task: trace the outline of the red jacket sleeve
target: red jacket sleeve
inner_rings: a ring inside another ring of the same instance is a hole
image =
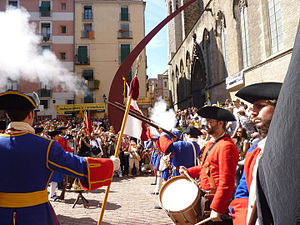
[[[238,149],[237,151],[236,147],[233,142],[227,143],[222,142],[222,145],[218,154],[219,170],[219,183],[217,187],[215,195],[211,204],[210,208],[220,213],[226,213],[229,202],[229,200],[233,193],[233,189],[235,185],[236,168],[239,158]]]
[[[193,178],[194,178],[194,179],[199,177],[200,176],[200,172],[202,169],[202,165],[197,165],[199,166],[190,167],[192,168],[187,169],[188,174]]]
[[[113,163],[110,159],[100,158],[86,158],[87,164],[87,180],[80,180],[82,186],[85,191],[90,191],[98,188],[104,186],[108,186],[112,182],[113,170]]]

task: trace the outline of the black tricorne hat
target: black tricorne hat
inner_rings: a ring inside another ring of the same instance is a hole
[[[278,99],[279,94],[281,89],[282,83],[276,82],[266,82],[264,83],[257,83],[244,87],[238,91],[235,95],[240,98],[248,102],[253,104],[256,101],[264,99],[265,100],[273,100]]]
[[[183,129],[183,133],[189,134],[193,136],[198,136],[202,135],[202,132],[198,129],[193,126],[189,126]]]
[[[234,115],[228,110],[221,108],[220,108],[216,106],[204,106],[206,107],[202,107],[199,111],[198,109],[198,115],[205,118],[214,119],[221,121],[234,121],[236,120]]]
[[[43,132],[44,128],[42,127],[35,127],[34,129],[36,134]]]
[[[38,95],[34,92],[31,94],[26,94],[18,92],[10,91],[6,92],[0,93],[0,109],[3,110],[33,110],[39,107],[39,100]]]
[[[53,131],[48,131],[48,135],[52,137],[56,137],[54,136],[61,134],[61,131],[55,130]]]

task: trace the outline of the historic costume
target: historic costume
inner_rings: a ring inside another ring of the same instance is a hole
[[[236,193],[235,198],[231,203],[229,208],[232,216],[234,225],[240,225],[249,224],[251,219],[251,224],[255,224],[256,218],[256,187],[257,169],[259,161],[262,156],[266,138],[265,138],[259,142],[257,146],[251,147],[245,157],[244,172],[239,185]],[[282,85],[281,83],[270,82],[266,83],[259,83],[250,85],[243,88],[236,93],[236,96],[241,98],[253,104],[255,102],[259,100],[272,100],[277,99]]]
[[[199,177],[200,187],[205,193],[211,195],[206,195],[207,199],[210,199],[210,210],[211,210],[220,214],[225,214],[234,190],[236,169],[239,158],[239,154],[235,144],[229,136],[225,132],[223,127],[223,133],[212,142],[208,142],[202,155],[201,165],[187,169],[188,174],[193,178]],[[207,119],[212,119],[217,121],[231,121],[235,120],[234,115],[227,110],[216,107],[204,107],[198,111],[199,115]]]
[[[184,167],[189,168],[197,165],[197,158],[200,153],[200,148],[197,142],[197,138],[191,138],[187,141],[181,141],[181,139],[175,134],[177,137],[179,141],[174,142],[167,134],[162,134],[158,140],[157,143],[163,153],[166,154],[172,153],[173,157],[172,158],[172,173],[173,177],[178,176],[180,175],[179,171],[179,167],[182,166],[186,166]],[[189,134],[193,133],[197,133],[197,135],[201,135],[201,132],[197,129],[193,127],[188,127],[184,132]]]
[[[0,224],[9,225],[14,219],[19,224],[23,225],[42,224],[59,224],[57,218],[51,205],[48,200],[47,186],[54,171],[80,178],[83,188],[87,191],[92,190],[111,183],[113,168],[113,161],[109,159],[96,159],[79,157],[65,151],[57,142],[34,134],[34,129],[26,122],[11,122],[5,134],[0,134],[0,157],[2,161],[0,165]],[[38,103],[36,96],[30,96],[16,92],[6,92],[0,94],[0,108],[9,111],[26,110],[30,111],[37,107]]]

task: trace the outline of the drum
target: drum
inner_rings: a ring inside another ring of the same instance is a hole
[[[159,194],[159,199],[161,207],[165,210],[168,215],[173,221],[176,224],[194,224],[198,222],[202,219],[201,216],[201,193],[199,188],[196,184],[191,182],[187,177],[183,176],[177,176],[167,181],[162,187]]]

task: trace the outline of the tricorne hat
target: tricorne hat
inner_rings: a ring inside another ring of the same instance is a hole
[[[204,106],[206,107],[202,107],[199,111],[198,109],[198,115],[205,118],[214,119],[221,121],[234,121],[236,120],[234,115],[228,110],[221,108],[220,108],[216,106]]]
[[[39,104],[39,99],[38,95],[34,92],[31,94],[26,94],[18,92],[10,91],[6,92],[0,93],[0,109],[3,110],[33,110],[38,108]]]
[[[235,95],[240,98],[248,102],[253,104],[255,101],[262,100],[274,100],[278,98],[281,89],[282,83],[276,82],[267,82],[263,83],[257,83],[241,88]]]
[[[61,131],[55,130],[53,131],[48,131],[48,135],[52,137],[56,137],[54,136],[61,134]]]
[[[202,135],[202,132],[198,129],[193,126],[189,126],[183,129],[183,133],[189,134],[193,136],[198,136]]]

